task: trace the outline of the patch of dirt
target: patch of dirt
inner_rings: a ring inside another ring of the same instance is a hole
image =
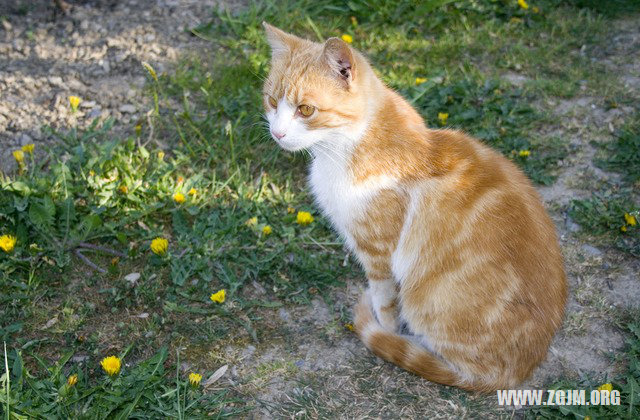
[[[121,131],[133,132],[133,126],[149,108],[147,95],[139,95],[146,79],[146,72],[140,63],[144,61],[150,63],[158,74],[166,71],[169,65],[177,59],[182,51],[211,49],[210,44],[190,34],[189,29],[207,21],[211,17],[214,6],[235,7],[233,2],[216,0],[66,0],[72,7],[67,16],[59,11],[50,0],[31,1],[0,2],[0,49],[0,171],[8,172],[16,168],[10,151],[25,144],[52,141],[40,130],[43,125],[61,128],[72,126],[84,127],[96,118],[114,117]],[[78,112],[72,114],[68,100],[70,94],[82,98]]]

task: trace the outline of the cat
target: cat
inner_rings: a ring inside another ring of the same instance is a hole
[[[262,99],[272,138],[287,151],[308,150],[313,157],[308,181],[316,201],[364,269],[369,285],[355,309],[355,330],[365,345],[380,357],[434,382],[477,392],[511,388],[526,379],[546,355],[554,333],[562,323],[567,295],[566,275],[554,227],[530,181],[513,163],[486,145],[459,131],[428,129],[420,115],[402,97],[381,82],[364,56],[338,37],[319,43],[305,40],[263,22],[272,54],[270,71],[264,83]]]

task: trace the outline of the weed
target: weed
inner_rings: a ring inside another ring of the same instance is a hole
[[[573,200],[570,206],[569,214],[578,223],[588,229],[591,234],[613,242],[618,248],[629,252],[635,255],[640,255],[640,233],[637,222],[640,215],[640,208],[631,200],[629,191],[612,189],[599,193],[595,193],[592,198],[581,200]]]
[[[640,181],[640,119],[637,118],[626,125],[616,133],[615,140],[605,144],[603,147],[605,156],[596,160],[596,164],[604,169],[621,173],[626,181],[631,184],[638,184]]]

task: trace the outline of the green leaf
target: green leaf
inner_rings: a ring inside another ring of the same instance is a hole
[[[8,191],[19,192],[23,194],[24,195],[28,195],[32,192],[31,191],[30,187],[25,183],[21,181],[14,181],[10,183],[6,187]]]
[[[29,208],[29,217],[32,223],[39,227],[44,228],[50,228],[53,223],[55,212],[55,206],[51,198],[47,196],[44,200],[39,200],[32,202]]]

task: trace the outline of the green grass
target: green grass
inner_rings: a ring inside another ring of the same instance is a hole
[[[147,417],[224,416],[255,407],[251,398],[232,392],[208,392],[186,386],[187,371],[177,369],[183,359],[206,378],[221,365],[220,346],[266,343],[271,331],[265,321],[280,306],[306,303],[349,278],[362,276],[345,255],[327,220],[317,213],[305,188],[306,156],[281,152],[267,136],[261,114],[261,84],[268,71],[269,51],[260,22],[264,20],[315,41],[347,33],[354,37],[354,46],[368,55],[381,78],[413,103],[431,127],[441,127],[437,113],[449,113],[446,126],[467,131],[511,158],[538,184],[552,185],[558,173],[558,162],[570,154],[566,139],[542,133],[561,124],[553,114],[531,104],[547,99],[587,94],[626,104],[629,95],[579,51],[582,45],[598,45],[606,40],[608,17],[595,10],[541,0],[538,13],[507,1],[413,1],[353,2],[293,0],[252,4],[234,14],[217,11],[209,24],[193,29],[193,34],[211,40],[211,53],[185,55],[169,73],[150,77],[144,90],[153,116],[125,136],[116,136],[111,121],[94,121],[87,129],[48,130],[59,142],[54,150],[36,150],[36,159],[28,153],[21,172],[0,175],[0,235],[13,234],[18,240],[12,252],[0,252],[0,339],[7,343],[8,374],[2,379],[0,413],[37,417],[65,417],[102,415]],[[626,189],[573,204],[574,220],[625,246],[638,247],[638,228],[620,232],[625,212],[637,211]],[[637,129],[630,126],[608,150],[602,166],[624,172],[637,145]],[[98,366],[101,358],[120,353],[126,364],[117,380],[108,379]],[[153,255],[148,244],[158,236],[169,240],[167,256]],[[313,390],[298,394],[290,409],[312,403],[317,396]],[[311,211],[316,220],[308,226],[296,224],[296,211]],[[505,81],[504,73],[516,73],[526,78],[520,87]],[[209,301],[210,294],[225,288],[227,299],[222,305]],[[74,387],[64,387],[68,377],[77,372],[80,379]],[[184,204],[172,199],[178,191],[186,197]],[[310,412],[325,413],[325,408],[316,406]],[[269,236],[261,230],[268,225],[273,229]]]
[[[598,237],[602,242],[614,244],[617,248],[635,255],[640,255],[640,230],[637,222],[640,218],[640,207],[631,199],[631,191],[627,189],[620,190],[614,188],[594,193],[591,198],[579,200],[573,200],[570,206],[569,213],[573,219],[583,227],[591,235]],[[634,217],[635,223],[629,223],[628,216]]]
[[[606,183],[588,199],[572,200],[569,212],[571,217],[591,234],[597,236],[602,242],[614,244],[617,248],[637,256],[640,255],[640,206],[637,200],[637,187],[640,180],[640,126],[636,116],[618,131],[612,141],[600,145],[600,152],[595,160],[595,164],[605,170],[618,173],[621,179],[619,183]]]
[[[187,381],[176,376],[176,372],[166,371],[164,365],[168,355],[167,348],[161,348],[156,355],[138,363],[130,368],[125,366],[117,375],[96,380],[91,377],[92,371],[87,369],[63,373],[63,369],[73,354],[73,351],[66,352],[55,364],[51,365],[36,357],[44,374],[37,377],[25,366],[21,351],[13,350],[6,355],[7,363],[11,368],[11,382],[8,399],[6,394],[0,394],[0,404],[17,417],[18,413],[29,418],[89,418],[93,419],[160,418],[185,418],[204,417],[220,412],[220,407],[235,401],[226,396],[227,392],[203,393]],[[121,356],[126,364],[128,347]],[[77,380],[75,383],[68,381],[74,374]],[[240,412],[228,411],[224,415],[234,415]]]
[[[596,160],[596,164],[603,169],[620,173],[626,182],[630,184],[640,185],[640,116],[637,116],[635,119],[628,123],[616,133],[615,140],[605,144],[603,147],[604,155],[600,159]]]

